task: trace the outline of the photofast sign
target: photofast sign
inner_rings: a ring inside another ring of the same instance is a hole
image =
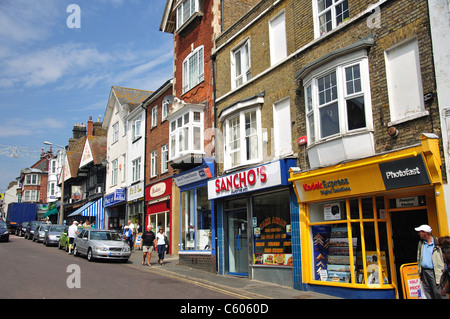
[[[426,185],[431,184],[430,179],[424,163],[422,155],[418,155],[418,156],[390,162],[379,164],[380,171],[385,185],[386,190],[396,189],[415,186]]]

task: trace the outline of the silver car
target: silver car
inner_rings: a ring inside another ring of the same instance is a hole
[[[48,230],[45,233],[43,244],[47,246],[52,245],[58,245],[58,244],[60,240],[61,233],[64,231],[65,227],[64,225],[51,225]]]
[[[34,232],[32,240],[35,241],[39,242],[43,242],[45,235],[48,230],[50,226],[49,224],[43,223],[39,225],[38,226]]]
[[[85,255],[87,256],[88,261],[92,261],[97,258],[102,259],[119,259],[126,263],[130,257],[131,253],[129,245],[121,239],[121,236],[115,231],[110,230],[88,229],[82,229],[74,241],[74,256]]]

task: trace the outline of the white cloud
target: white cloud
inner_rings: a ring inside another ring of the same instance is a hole
[[[50,48],[16,56],[12,56],[4,61],[0,67],[0,72],[3,76],[0,82],[0,87],[12,87],[16,85],[31,87],[42,86],[56,81],[65,75],[71,77],[98,64],[105,64],[113,58],[107,53],[100,53],[95,47],[84,44],[65,43]]]
[[[40,134],[45,133],[52,129],[60,129],[64,128],[66,124],[61,121],[62,120],[51,118],[45,118],[37,120],[28,120],[24,118],[3,118],[4,123],[0,123],[0,137],[5,138],[5,137],[22,136],[35,136]]]
[[[58,11],[58,0],[41,0],[37,1],[21,0],[2,0],[0,3],[0,42],[14,44],[26,44],[30,42],[45,40],[52,32],[52,28],[56,20],[60,14]]]

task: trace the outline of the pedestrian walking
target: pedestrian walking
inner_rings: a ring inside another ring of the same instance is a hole
[[[128,242],[128,243],[130,247],[130,251],[132,250],[133,242],[133,234],[132,230],[129,226],[125,226],[124,229],[123,237],[126,242]]]
[[[146,231],[142,234],[141,241],[141,248],[143,252],[142,266],[143,265],[145,265],[146,259],[147,256],[147,266],[151,266],[150,262],[151,258],[151,254],[155,249],[154,241],[156,237],[153,231],[152,230],[152,226],[153,225],[149,224]]]
[[[428,225],[421,225],[415,229],[420,237],[420,239],[418,246],[417,255],[418,269],[423,286],[425,295],[427,299],[442,299],[441,292],[439,288],[442,276],[444,272],[445,265],[440,246],[438,240],[432,234],[432,228]]]
[[[69,245],[69,250],[68,255],[72,254],[73,245],[75,237],[78,235],[78,223],[75,219],[70,227],[69,225],[68,231]]]
[[[162,227],[160,227],[159,230],[158,234],[156,236],[157,239],[158,253],[159,260],[158,261],[162,266],[163,264],[165,249],[165,241],[167,237],[165,233],[164,232]]]

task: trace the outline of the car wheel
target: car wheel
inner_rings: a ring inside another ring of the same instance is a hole
[[[93,255],[92,250],[93,249],[89,248],[87,254],[87,258],[89,262],[90,260],[90,262],[94,260],[94,259]]]
[[[74,246],[73,251],[73,255],[77,257],[79,256],[79,252],[77,246]]]

